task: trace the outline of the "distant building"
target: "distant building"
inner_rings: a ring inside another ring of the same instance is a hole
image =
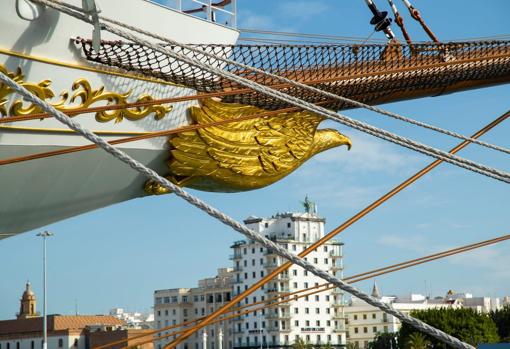
[[[338,289],[334,288],[327,291],[293,300],[282,304],[277,307],[265,309],[236,318],[234,325],[234,348],[251,348],[267,347],[278,348],[291,346],[299,338],[313,345],[323,345],[328,343],[335,347],[345,345],[345,318],[343,310],[343,293]],[[300,253],[313,243],[323,237],[325,219],[317,216],[315,204],[305,199],[305,213],[284,213],[268,218],[249,217],[243,222],[251,229],[279,244],[283,248],[294,254]],[[232,244],[235,275],[233,289],[234,295],[239,294],[261,278],[269,274],[287,261],[253,241],[242,241]],[[324,280],[306,271],[301,267],[293,265],[244,300],[243,304],[251,302],[262,301],[282,294],[310,288],[323,284]],[[338,277],[343,279],[342,243],[330,240],[304,259]]]
[[[346,344],[346,333],[343,294],[339,289],[334,289],[282,303],[276,307],[264,309],[237,317],[204,328],[178,346],[178,349],[193,349],[280,348],[289,347],[299,338],[312,344],[330,344],[336,348]],[[218,276],[200,281],[198,288],[179,288],[154,291],[155,328],[159,329],[193,320],[211,313],[285,262],[282,258],[253,241],[236,241],[232,246],[233,252],[233,268],[219,269]],[[318,217],[315,204],[305,198],[304,206],[306,212],[277,214],[269,218],[249,217],[244,221],[248,227],[272,240],[292,253],[298,254],[311,244],[324,236],[324,218]],[[307,272],[302,267],[292,266],[243,300],[239,305],[263,301],[287,293],[317,286],[325,283],[325,281]],[[330,241],[308,255],[305,259],[322,269],[342,278],[342,242]],[[155,342],[157,348],[161,348],[175,337],[171,336]],[[179,328],[164,331],[161,336],[166,336]]]
[[[200,280],[197,288],[180,288],[161,290],[155,290],[154,297],[155,329],[158,329],[190,321],[206,315],[210,314],[231,300],[233,270],[230,268],[219,268],[217,276]],[[232,339],[233,329],[232,320],[222,322],[208,326],[184,342],[179,348],[189,349],[208,348],[206,349],[232,348]],[[161,340],[155,341],[156,348],[161,348],[166,344],[176,337],[167,335],[181,328],[173,328],[160,333]]]
[[[470,308],[482,313],[487,313],[491,311],[497,310],[502,308],[502,303],[499,298],[487,297],[475,297],[470,293],[457,293],[451,290],[447,294],[445,298],[445,302],[450,302],[455,301],[461,304],[465,308]]]
[[[499,298],[481,297],[474,297],[468,293],[464,293],[458,294],[450,290],[445,297],[436,297],[431,299],[419,294],[412,294],[408,297],[382,296],[375,282],[372,291],[372,296],[379,299],[384,303],[391,304],[392,308],[399,310],[404,313],[408,313],[414,310],[423,310],[437,308],[470,308],[480,312],[487,312],[501,308]],[[375,337],[378,333],[389,332],[398,332],[401,326],[400,320],[376,308],[357,298],[353,297],[345,310],[348,320],[348,342],[352,343],[359,348],[367,348],[369,342],[373,341]]]
[[[124,321],[127,327],[135,329],[149,329],[153,328],[154,322],[154,314],[152,313],[130,312],[126,312],[123,308],[112,308],[109,313],[111,315],[115,317]]]
[[[48,341],[48,348],[53,349],[88,349],[101,344],[110,343],[116,340],[127,339],[139,334],[150,332],[146,330],[137,330],[127,329],[125,322],[112,316],[104,315],[79,315],[74,316],[60,315],[48,315],[47,319]],[[20,311],[17,315],[17,319],[0,321],[0,349],[42,349],[43,333],[43,319],[36,311],[36,297],[28,282],[26,288],[20,300]],[[140,349],[152,349],[154,345],[150,342],[139,346]],[[132,345],[140,344],[140,340],[130,340],[127,344]],[[112,347],[113,349],[127,346],[125,344]]]
[[[36,309],[36,297],[31,288],[30,282],[27,282],[25,291],[24,291],[20,300],[20,311],[16,315],[18,319],[26,319],[40,316]]]

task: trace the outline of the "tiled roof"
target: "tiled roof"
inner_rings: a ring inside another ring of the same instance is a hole
[[[110,325],[114,326],[125,325],[124,321],[109,315],[80,315],[76,316],[58,315],[48,315],[48,330],[51,331],[73,329],[82,329],[87,326],[98,325]],[[9,334],[33,332],[42,332],[43,322],[42,316],[41,317],[25,319],[0,321],[0,335],[5,335]]]

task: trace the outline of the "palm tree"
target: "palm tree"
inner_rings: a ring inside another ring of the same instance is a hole
[[[430,342],[422,333],[418,332],[415,332],[410,335],[409,334],[409,339],[407,343],[409,349],[426,349],[430,346]]]

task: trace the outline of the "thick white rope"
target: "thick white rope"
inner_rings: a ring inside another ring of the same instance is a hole
[[[177,186],[122,151],[116,148],[89,130],[84,128],[77,122],[56,109],[48,103],[40,99],[2,72],[0,79],[4,84],[18,93],[27,101],[41,108],[44,112],[54,116],[57,120],[64,124],[115,157],[155,182],[173,192],[184,200],[242,234],[251,240],[256,241],[266,248],[273,251],[280,256],[287,259],[293,263],[302,267],[306,270],[373,306],[378,308],[423,332],[430,335],[447,344],[460,349],[475,349],[474,347],[421,321],[399,311],[350,285],[311,264],[249,228]]]
[[[103,29],[134,42],[143,45],[181,61],[236,82],[242,85],[259,92],[341,123],[350,127],[432,157],[489,177],[505,182],[510,184],[510,173],[486,166],[409,139],[331,111],[322,107],[303,101],[298,98],[259,84],[218,68],[212,67],[205,63],[193,59],[185,55],[177,53],[120,29],[111,26],[102,22]],[[82,10],[74,6],[54,0],[33,0],[34,2],[46,5],[90,24],[90,19],[78,12]],[[116,21],[102,17],[102,19],[149,36],[153,36],[190,50],[197,50],[191,46],[171,41],[156,35]],[[275,75],[274,77],[302,88],[308,89],[332,98],[340,98],[339,96]],[[202,54],[250,69],[270,76],[274,75],[252,67],[247,66],[198,50]]]

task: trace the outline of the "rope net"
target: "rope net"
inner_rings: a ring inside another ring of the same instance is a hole
[[[336,44],[328,45],[193,45],[200,50],[300,82],[313,85],[319,89],[368,104],[377,104],[395,100],[437,95],[453,90],[510,81],[510,41],[481,41],[477,42],[456,42],[440,44],[426,43],[403,45],[398,43],[361,45]],[[76,43],[80,45],[86,58],[91,61],[161,79],[202,92],[230,91],[244,88],[243,86],[139,44],[120,41],[102,41],[99,52],[93,51],[91,40],[77,39]],[[291,86],[271,77],[226,63],[222,60],[176,46],[162,45],[166,48],[200,61],[213,67],[222,69],[264,85],[278,87],[281,91],[311,103],[326,102],[326,108],[337,110],[349,108],[347,102],[335,101],[327,102],[327,97],[295,86]],[[234,102],[256,106],[267,109],[277,109],[287,107],[286,103],[254,91],[245,91],[223,98],[223,102]]]

